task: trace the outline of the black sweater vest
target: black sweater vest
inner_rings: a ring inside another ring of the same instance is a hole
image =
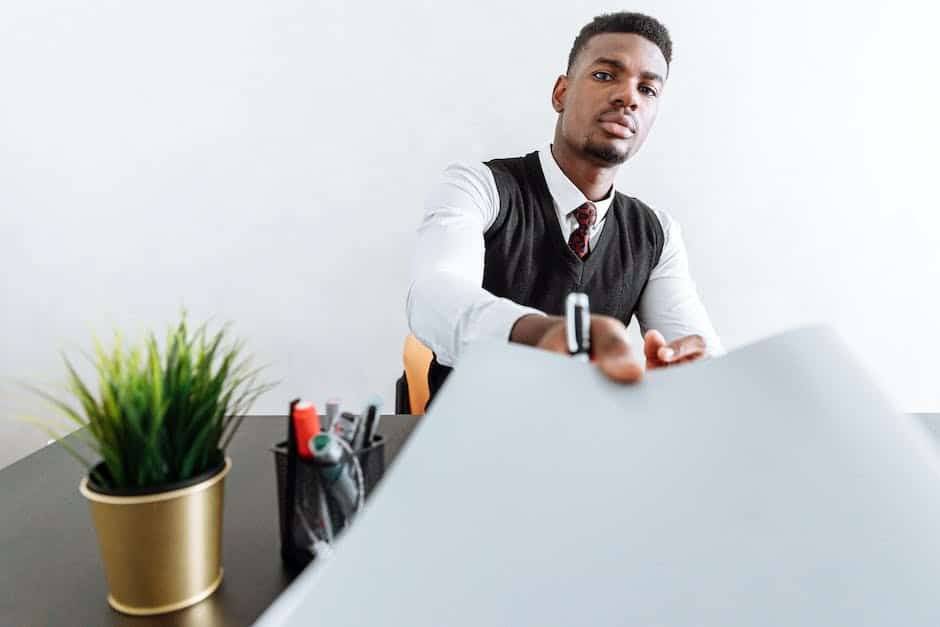
[[[494,176],[500,204],[497,218],[485,234],[485,255],[483,288],[495,295],[542,311],[550,315],[563,315],[565,300],[569,292],[585,292],[589,295],[591,312],[613,316],[629,325],[651,272],[658,262],[663,248],[664,236],[660,222],[652,210],[639,200],[616,192],[598,240],[584,260],[580,259],[567,245],[542,171],[537,151],[523,157],[486,161]],[[435,358],[431,363],[428,379],[432,399],[452,369],[439,364]]]

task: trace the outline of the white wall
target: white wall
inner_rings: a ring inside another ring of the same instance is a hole
[[[256,413],[279,413],[294,394],[321,401],[336,394],[357,404],[374,390],[393,403],[392,381],[399,374],[409,253],[427,186],[450,159],[520,155],[550,140],[554,123],[548,95],[579,27],[599,12],[628,8],[652,12],[673,31],[675,59],[658,121],[644,150],[621,170],[618,187],[672,213],[684,226],[695,276],[716,325],[729,349],[808,321],[832,323],[852,342],[904,411],[940,411],[940,340],[933,327],[940,316],[940,220],[934,187],[938,92],[933,66],[940,52],[932,20],[917,3],[711,3],[664,1],[621,5],[526,2],[322,4],[298,1],[129,3],[97,1],[7,0],[0,5],[0,395],[0,415],[49,414],[13,382],[51,383],[63,380],[59,349],[87,349],[91,330],[163,328],[185,303],[194,319],[230,320],[281,386],[255,406]],[[45,442],[33,428],[0,418],[0,466]]]

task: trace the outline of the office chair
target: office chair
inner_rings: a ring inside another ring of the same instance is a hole
[[[428,375],[429,368],[433,355],[432,351],[424,345],[414,335],[408,335],[405,339],[403,350],[404,373],[396,382],[396,414],[406,414],[423,415],[429,398]]]

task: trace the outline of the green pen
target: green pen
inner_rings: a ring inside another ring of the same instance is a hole
[[[347,521],[355,510],[359,494],[356,481],[352,474],[351,464],[343,461],[343,449],[333,434],[322,433],[311,439],[311,448],[323,484],[340,506],[340,512]]]

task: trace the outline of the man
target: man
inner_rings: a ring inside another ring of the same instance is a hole
[[[640,149],[655,120],[671,62],[672,44],[667,29],[653,18],[632,12],[598,16],[581,30],[570,52],[566,74],[557,78],[550,101],[558,115],[552,145],[524,157],[451,165],[429,196],[419,235],[407,304],[411,331],[435,352],[428,377],[432,398],[467,345],[483,339],[506,340],[566,353],[563,307],[568,292],[587,292],[591,305],[592,360],[612,379],[624,382],[639,381],[645,369],[629,347],[626,325],[635,314],[643,331],[646,368],[656,368],[693,361],[724,352],[691,279],[679,225],[665,213],[612,189],[618,167]]]

